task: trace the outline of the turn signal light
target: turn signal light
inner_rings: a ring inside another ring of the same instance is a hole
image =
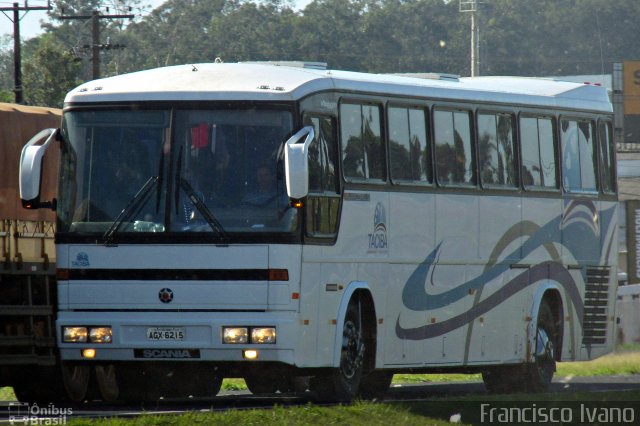
[[[269,269],[269,281],[289,281],[288,269]]]

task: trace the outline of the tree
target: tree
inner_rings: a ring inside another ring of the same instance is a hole
[[[221,16],[212,21],[210,28],[210,40],[212,57],[219,57],[226,62],[257,60],[257,61],[306,59],[299,56],[299,51],[293,35],[295,23],[297,16],[289,7],[276,1],[269,2],[265,4],[257,4],[250,2],[239,3],[228,1]]]
[[[83,81],[79,77],[81,66],[71,51],[61,47],[50,34],[38,38],[38,42],[35,50],[24,63],[24,77],[25,99],[28,104],[55,107],[61,107],[66,93]]]
[[[301,11],[292,10],[292,0],[167,0],[164,4],[139,20],[101,20],[101,43],[126,45],[126,49],[102,50],[101,57],[103,76],[174,64],[212,62],[219,56],[224,62],[263,60],[298,60],[327,62],[330,68],[383,73],[436,72],[468,75],[470,70],[470,31],[468,14],[459,13],[457,0],[314,0]],[[612,62],[640,57],[640,46],[636,42],[634,23],[640,21],[640,10],[631,1],[585,0],[541,0],[537,2],[518,2],[511,0],[486,0],[480,4],[480,72],[484,75],[554,75],[610,72]],[[27,42],[22,50],[25,63],[46,45],[65,52],[70,61],[82,60],[78,75],[81,80],[91,79],[90,51],[84,47],[92,44],[90,21],[56,20],[61,15],[90,15],[93,10],[112,13],[128,12],[129,5],[138,11],[143,0],[56,0],[51,14],[53,21],[45,26],[45,34]],[[0,89],[10,94],[13,90],[11,49],[6,43],[0,45]],[[24,79],[36,84],[39,77],[26,75],[29,71],[24,69]],[[32,70],[39,73],[52,74],[58,70]],[[40,66],[51,67],[45,60]]]

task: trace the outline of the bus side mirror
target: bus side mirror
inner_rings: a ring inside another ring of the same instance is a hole
[[[314,127],[310,126],[305,126],[285,142],[285,168],[287,191],[288,197],[292,199],[299,200],[307,196],[309,191],[308,152],[309,146],[315,137]]]
[[[42,173],[42,161],[46,151],[50,146],[52,142],[56,140],[59,133],[58,129],[49,128],[41,131],[29,140],[22,150],[20,160],[20,168],[19,187],[22,206],[27,209],[50,208],[55,210],[55,200],[46,202],[41,202],[40,197]],[[39,142],[44,139],[46,140],[40,145],[35,145]]]

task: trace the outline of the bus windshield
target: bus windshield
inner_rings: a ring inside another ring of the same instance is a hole
[[[238,233],[291,233],[297,229],[297,212],[290,207],[284,182],[282,144],[293,132],[293,120],[291,112],[284,110],[247,108],[240,109],[113,110],[71,111],[64,113],[62,132],[62,165],[58,205],[59,233],[102,234],[110,239],[116,234],[139,233],[211,233],[221,237]]]

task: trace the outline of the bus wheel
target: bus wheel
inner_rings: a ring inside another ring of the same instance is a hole
[[[319,399],[324,400],[351,401],[358,396],[360,386],[363,374],[365,355],[365,341],[362,320],[360,313],[359,305],[355,303],[350,303],[347,310],[343,326],[339,368],[326,375],[314,377],[311,382],[311,388]]]
[[[116,377],[116,370],[115,366],[111,364],[112,365],[97,365],[95,368],[96,378],[101,397],[105,401],[112,402],[118,399],[120,393]]]
[[[61,364],[62,374],[62,381],[65,389],[70,400],[74,402],[82,401],[85,397],[89,386],[90,374],[90,366],[76,365],[75,364],[62,362]]]
[[[546,391],[551,383],[554,374],[556,370],[556,345],[558,333],[551,308],[547,302],[543,301],[539,310],[536,330],[534,362],[526,365],[527,379],[527,390],[531,392],[542,392]]]
[[[393,373],[377,370],[378,371],[373,371],[363,377],[360,387],[360,396],[364,399],[377,399],[382,397],[389,389],[393,378]]]
[[[497,394],[509,393],[518,391],[518,381],[521,385],[522,370],[521,366],[501,366],[482,371],[482,378],[487,392]]]
[[[304,393],[309,389],[310,377],[306,376],[294,376],[287,378],[286,385],[286,389],[280,389],[281,392],[291,392],[299,394]]]
[[[244,378],[247,387],[251,393],[255,395],[268,394],[272,394],[277,392],[278,388],[278,384],[274,377],[267,375],[263,376],[248,376]]]
[[[192,396],[196,397],[213,398],[218,394],[222,386],[223,378],[221,374],[216,368],[208,367],[201,367],[195,364],[194,368],[188,369],[181,379],[188,383],[186,393]]]

